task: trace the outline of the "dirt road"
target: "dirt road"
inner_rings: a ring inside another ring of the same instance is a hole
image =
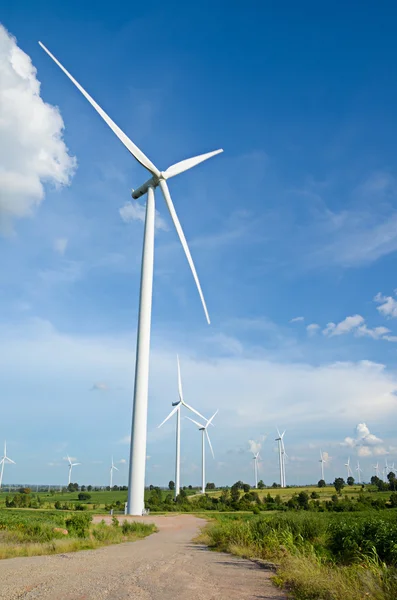
[[[251,562],[221,553],[210,552],[204,547],[190,543],[205,522],[190,515],[146,517],[145,521],[157,523],[159,532],[139,541],[110,546],[99,549],[59,555],[0,560],[0,600],[9,600],[183,600],[249,600],[253,599],[274,600],[286,599],[283,593],[272,586],[270,579],[271,573]]]

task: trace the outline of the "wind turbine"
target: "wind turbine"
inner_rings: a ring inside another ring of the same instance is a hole
[[[142,515],[144,508],[144,491],[146,456],[147,415],[149,368],[153,273],[155,208],[154,189],[160,187],[195,281],[208,324],[210,321],[201,287],[186,239],[174,207],[166,180],[191,168],[223,151],[221,149],[181,161],[171,166],[165,171],[160,171],[140,149],[133,143],[41,42],[38,42],[43,49],[61,69],[90,103],[136,160],[149,171],[151,177],[138,188],[132,191],[132,197],[136,200],[147,193],[147,198],[142,258],[140,296],[137,335],[135,376],[129,472],[127,514]]]
[[[374,467],[376,477],[380,478],[379,477],[379,464],[378,461],[376,465],[373,465],[373,469]]]
[[[173,408],[169,414],[158,427],[159,428],[176,413],[176,448],[175,471],[175,486],[174,495],[175,499],[179,495],[180,489],[180,429],[181,407],[184,406],[189,410],[206,421],[207,419],[192,407],[185,402],[183,398],[183,394],[181,378],[179,358],[177,354],[178,385],[179,401],[172,403]]]
[[[347,463],[346,462],[344,466],[347,468],[347,479],[348,477],[353,475],[353,473],[350,466],[350,458],[349,456]]]
[[[118,471],[119,470],[114,464],[113,457],[112,455],[112,459],[110,471],[110,488],[114,487],[113,486],[113,472],[114,470]]]
[[[321,463],[321,472],[322,480],[325,481],[324,472],[324,466],[327,461],[324,458],[321,448],[320,451],[320,458],[319,462]]]
[[[359,461],[357,461],[357,465],[356,470],[358,474],[358,483],[361,484],[361,477],[362,469],[360,467]]]
[[[254,467],[255,485],[256,490],[258,487],[258,458],[262,458],[260,456],[260,452],[258,451],[255,455],[255,452],[253,457],[254,463]]]
[[[1,466],[0,477],[0,489],[1,489],[3,477],[4,469],[4,465],[7,463],[12,464],[16,464],[14,461],[7,456],[6,441],[4,443],[4,454],[1,460],[0,461]]]
[[[279,460],[280,474],[280,487],[284,488],[286,487],[285,468],[285,458],[286,454],[283,440],[286,430],[281,435],[277,427],[278,438],[274,441],[278,441]]]
[[[77,466],[81,464],[82,463],[72,463],[71,459],[67,454],[67,458],[69,465],[68,483],[69,485],[71,482],[72,467]]]
[[[214,459],[214,454],[212,446],[207,429],[218,412],[218,409],[207,422],[203,425],[194,420],[189,417],[185,417],[198,426],[199,429],[202,433],[202,493],[205,494],[205,488],[206,484],[205,479],[205,437],[207,438],[208,442],[213,457]]]

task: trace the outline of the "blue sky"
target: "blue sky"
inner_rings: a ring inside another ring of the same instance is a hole
[[[136,8],[128,4],[21,2],[3,9],[0,36],[0,250],[4,262],[0,274],[0,375],[4,386],[0,439],[7,437],[9,454],[18,463],[6,470],[5,481],[63,483],[67,477],[66,453],[80,460],[78,481],[107,484],[111,454],[118,461],[128,458],[143,206],[130,205],[130,191],[148,177],[66,77],[36,44],[39,38],[161,170],[181,159],[222,147],[225,153],[170,181],[170,189],[199,273],[212,322],[208,328],[183,252],[158,194],[148,444],[147,483],[165,484],[173,478],[174,424],[157,429],[176,397],[176,352],[180,355],[186,399],[207,416],[219,408],[212,436],[216,459],[208,462],[207,480],[223,484],[254,479],[250,449],[261,447],[260,474],[268,484],[277,479],[275,427],[286,428],[287,482],[294,483],[318,480],[320,448],[329,454],[328,479],[340,474],[348,456],[360,461],[368,480],[373,464],[397,461],[396,409],[397,405],[397,319],[396,275],[397,225],[396,113],[397,87],[394,75],[396,7],[387,1],[380,10],[371,3],[334,3],[332,12],[314,2],[248,2],[241,4],[221,2],[196,4],[150,2]],[[199,483],[199,434],[184,420],[182,484]],[[117,483],[126,483],[127,465],[120,463]]]

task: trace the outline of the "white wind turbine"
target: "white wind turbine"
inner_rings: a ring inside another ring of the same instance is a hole
[[[277,427],[278,438],[274,441],[278,441],[279,460],[280,476],[280,487],[284,488],[286,487],[285,466],[285,458],[286,454],[283,440],[286,430],[281,435]]]
[[[110,488],[114,487],[113,486],[113,472],[114,470],[118,471],[119,469],[114,465],[113,456],[112,457],[110,472]]]
[[[67,455],[68,465],[69,472],[68,473],[68,484],[72,483],[71,482],[71,478],[72,472],[73,467],[76,466],[80,465],[82,463],[72,463],[72,462],[71,458]]]
[[[358,483],[361,484],[361,473],[363,472],[361,468],[360,469],[359,459],[357,462],[356,472],[357,470],[358,478]]]
[[[218,412],[218,409],[207,422],[203,425],[194,420],[189,417],[185,417],[198,426],[199,429],[202,433],[202,493],[205,494],[205,489],[206,485],[205,478],[205,437],[206,437],[213,457],[214,459],[214,454],[212,446],[207,429]]]
[[[346,462],[344,466],[347,468],[347,478],[350,478],[348,477],[353,475],[353,474],[352,470],[350,466],[350,458],[349,456],[347,463]]]
[[[181,161],[171,166],[164,172],[159,170],[141,150],[134,144],[41,42],[38,43],[61,69],[90,103],[132,155],[151,175],[150,179],[132,192],[132,197],[136,200],[147,193],[146,214],[145,218],[138,322],[137,335],[135,376],[129,474],[127,513],[133,515],[142,515],[144,508],[144,492],[146,457],[147,415],[149,367],[151,318],[154,246],[155,202],[154,195],[155,188],[160,187],[166,204],[183,248],[195,281],[208,323],[210,320],[198,277],[185,237],[170,195],[167,180],[222,152],[221,149]]]
[[[0,489],[1,489],[3,477],[4,469],[4,467],[6,463],[11,464],[16,464],[13,460],[8,457],[7,455],[6,440],[4,443],[4,454],[1,460],[0,461],[1,466],[0,475]]]
[[[174,495],[175,499],[179,495],[180,489],[180,449],[181,407],[184,406],[189,410],[206,421],[207,419],[192,407],[185,402],[183,398],[183,394],[181,378],[179,358],[177,355],[178,386],[179,401],[172,403],[173,408],[169,414],[158,427],[159,429],[166,422],[176,413],[176,448],[175,471],[175,486]]]
[[[258,488],[258,458],[261,459],[259,450],[256,454],[255,452],[253,457],[254,463],[254,468],[255,484],[255,488]]]
[[[319,462],[321,463],[321,476],[323,481],[325,481],[324,472],[324,465],[326,464],[327,460],[325,459],[321,449],[320,450],[320,458]]]
[[[376,465],[373,465],[373,467],[375,471],[375,476],[379,478],[379,464],[378,461]]]

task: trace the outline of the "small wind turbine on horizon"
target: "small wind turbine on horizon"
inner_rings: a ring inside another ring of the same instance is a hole
[[[259,450],[256,454],[255,452],[253,457],[254,463],[254,469],[255,485],[256,490],[258,487],[258,458],[261,459]]]
[[[357,465],[356,469],[358,476],[357,474],[358,479],[358,483],[361,484],[361,473],[363,472],[360,466],[359,460],[357,460]]]
[[[353,474],[352,470],[350,466],[350,458],[349,456],[347,463],[346,462],[344,466],[347,468],[347,478],[350,478],[348,477],[353,476]]]
[[[67,454],[68,466],[69,471],[68,474],[68,486],[71,482],[71,478],[72,472],[73,467],[76,466],[80,465],[82,463],[76,462],[78,463],[72,463],[71,459]]]
[[[16,464],[13,460],[8,457],[7,455],[6,440],[4,443],[4,454],[1,460],[0,461],[1,466],[0,475],[0,489],[1,489],[3,477],[4,469],[4,467],[6,463],[11,464]]]
[[[221,149],[177,162],[164,171],[160,171],[142,151],[134,144],[43,44],[39,42],[41,47],[67,76],[93,107],[132,155],[150,174],[150,178],[138,188],[132,191],[132,197],[136,200],[147,194],[142,258],[138,324],[137,331],[135,378],[129,472],[127,515],[142,515],[144,510],[144,494],[146,459],[147,418],[148,400],[149,365],[153,275],[155,217],[155,188],[160,188],[178,236],[184,251],[197,288],[208,324],[210,320],[204,297],[191,254],[168,188],[167,180],[222,152]]]
[[[218,412],[218,409],[207,422],[203,425],[194,420],[189,417],[185,417],[194,423],[199,429],[202,433],[202,493],[205,494],[206,483],[205,478],[205,438],[206,436],[213,458],[215,458],[212,446],[209,435],[207,429]]]
[[[278,443],[280,478],[280,488],[286,488],[285,465],[285,458],[286,454],[283,440],[286,430],[281,434],[277,427],[278,438],[275,439]]]
[[[177,354],[178,387],[179,401],[172,403],[173,408],[169,414],[157,428],[160,428],[176,413],[176,447],[175,470],[175,484],[174,495],[175,499],[179,495],[180,489],[180,444],[181,414],[181,407],[184,406],[205,421],[208,421],[204,416],[184,401],[181,378],[179,357]]]
[[[114,465],[113,456],[112,457],[111,461],[110,476],[110,488],[114,487],[113,486],[113,472],[114,470],[119,471],[119,469]]]
[[[323,481],[325,481],[324,472],[324,465],[326,464],[327,460],[325,459],[321,449],[320,450],[320,458],[319,462],[321,463],[321,477]]]
[[[379,464],[377,461],[376,465],[373,465],[373,469],[375,470],[375,476],[379,478]]]

